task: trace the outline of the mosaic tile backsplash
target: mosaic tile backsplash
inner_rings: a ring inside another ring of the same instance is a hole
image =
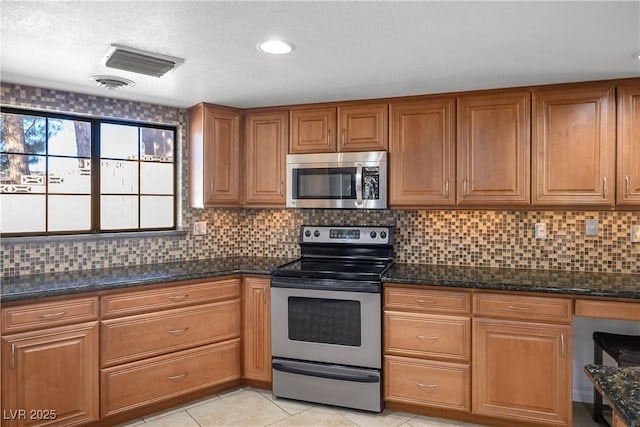
[[[186,230],[195,221],[206,221],[209,233],[205,236],[179,235],[128,238],[114,237],[98,239],[10,242],[0,242],[0,256],[3,276],[101,268],[134,264],[149,264],[233,256],[294,257],[299,255],[298,242],[299,226],[303,224],[396,225],[395,258],[398,262],[538,269],[640,273],[640,244],[629,242],[629,225],[640,224],[640,212],[525,211],[427,211],[423,210],[399,211],[300,210],[296,209],[190,209],[187,202],[188,185],[186,123],[188,114],[182,109],[17,85],[3,82],[1,86],[2,104],[11,106],[176,125],[179,133],[180,180],[179,222]],[[591,217],[600,220],[600,232],[598,237],[584,237],[584,222]],[[534,240],[534,225],[537,221],[548,224],[548,239]]]

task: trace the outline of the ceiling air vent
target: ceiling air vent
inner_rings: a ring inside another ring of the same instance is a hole
[[[135,86],[135,82],[131,80],[115,76],[103,75],[95,75],[90,77],[90,80],[94,81],[98,86],[111,90],[120,89],[131,87]]]
[[[184,59],[149,52],[117,44],[112,44],[101,63],[107,67],[156,77],[160,77],[184,63]]]

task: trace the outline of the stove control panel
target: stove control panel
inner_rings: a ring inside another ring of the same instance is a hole
[[[302,226],[301,235],[301,242],[306,243],[334,243],[347,244],[388,245],[392,243],[392,227],[360,226]]]

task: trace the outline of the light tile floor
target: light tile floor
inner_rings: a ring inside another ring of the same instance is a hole
[[[205,427],[230,426],[253,427],[341,426],[362,427],[479,427],[479,425],[434,418],[401,412],[386,410],[378,414],[321,405],[273,397],[270,391],[251,388],[243,388],[211,396],[197,401],[121,425],[121,427]],[[589,405],[574,402],[573,415],[573,427],[596,427],[589,414]]]

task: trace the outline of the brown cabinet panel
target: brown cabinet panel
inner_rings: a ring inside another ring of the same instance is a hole
[[[235,299],[240,298],[240,279],[234,278],[187,284],[182,284],[151,290],[120,292],[103,296],[101,302],[102,318],[108,318],[179,307],[227,299]]]
[[[470,314],[471,310],[471,297],[468,292],[460,291],[450,291],[423,289],[419,287],[395,287],[390,284],[385,284],[384,289],[384,306],[385,310],[403,310],[433,313]]]
[[[406,403],[421,406],[428,406],[463,411],[469,411],[471,406],[470,387],[471,374],[469,365],[413,359],[394,356],[384,356],[384,400],[390,402]]]
[[[337,148],[336,141],[336,109],[332,107],[330,108],[318,108],[292,109],[290,113],[290,138],[289,153],[293,154],[310,153],[321,153],[336,152]]]
[[[388,147],[387,115],[388,109],[388,104],[383,103],[379,104],[355,105],[338,107],[338,126],[339,136],[338,151],[342,152],[355,151],[386,151]]]
[[[618,87],[618,107],[617,111],[618,117],[617,121],[618,129],[618,153],[617,180],[617,204],[627,206],[640,206],[640,79]]]
[[[392,312],[384,310],[384,327],[387,332],[384,337],[384,354],[393,354],[412,357],[433,358],[467,361],[471,358],[471,321],[469,317],[462,317],[413,313]]]
[[[103,321],[101,327],[101,340],[102,344],[101,359],[103,366],[107,366],[139,359],[182,349],[224,340],[240,336],[240,300],[228,301],[165,311]]]
[[[458,98],[457,114],[457,166],[457,202],[461,205],[529,205],[530,198],[530,91],[494,91],[481,94],[462,96]]]
[[[246,118],[246,163],[247,167],[246,186],[246,197],[245,201],[247,205],[274,206],[285,206],[285,164],[288,142],[288,111],[279,112],[249,113]]]
[[[12,335],[2,337],[2,407],[4,412],[2,426],[72,426],[84,424],[98,419],[99,390],[98,385],[98,322],[92,322]],[[19,410],[26,411],[20,416],[16,415],[13,419],[5,419],[10,412],[17,415]]]
[[[38,303],[9,307],[2,310],[2,332],[5,334],[41,328],[45,328],[64,325],[66,324],[97,320],[98,314],[98,302],[96,297],[90,298],[80,298],[61,301]]]
[[[389,148],[390,164],[390,207],[409,206],[453,205],[455,200],[453,184],[455,175],[454,123],[455,101],[454,97],[439,97],[417,102],[404,102],[390,104],[391,132]]]
[[[191,392],[238,379],[240,375],[240,338],[220,343],[200,347],[193,349],[102,370],[101,379],[101,416],[113,415],[145,405],[162,401]]]
[[[614,87],[607,84],[562,86],[537,89],[533,92],[532,136],[532,178],[533,204],[542,205],[613,205],[615,197],[615,124]]]
[[[231,109],[205,104],[199,104],[189,109],[189,149],[190,163],[189,167],[190,175],[190,206],[198,208],[202,208],[206,206],[240,206],[240,129],[240,113]]]
[[[243,378],[262,381],[271,381],[272,370],[271,365],[271,337],[270,332],[271,328],[270,303],[270,282],[269,278],[245,277],[244,282],[243,325]]]
[[[546,321],[570,323],[572,319],[572,300],[568,298],[545,297],[492,293],[476,293],[473,298],[473,306],[474,314],[482,316],[521,320]]]
[[[575,316],[610,319],[614,319],[634,321],[640,321],[640,302],[604,301],[594,299],[575,299]]]
[[[546,423],[562,426],[571,426],[571,326],[499,320],[481,319],[475,318],[473,329],[472,412],[477,414],[531,422]]]

